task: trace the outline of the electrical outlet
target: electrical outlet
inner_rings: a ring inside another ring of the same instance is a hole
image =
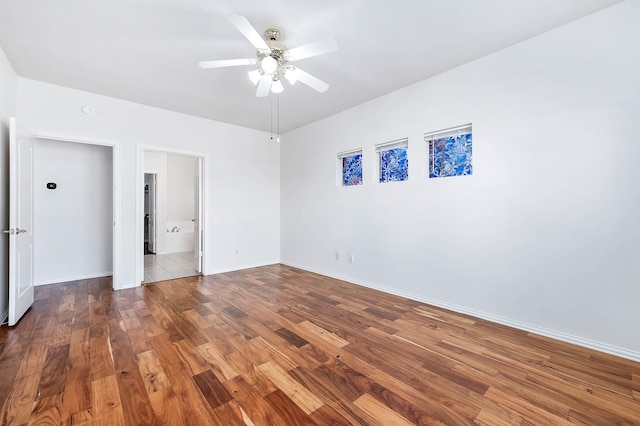
[[[353,264],[354,262],[355,264],[355,255],[353,254],[349,254],[349,263]]]
[[[340,256],[339,252],[335,252],[335,260],[338,261],[340,260]]]
[[[238,255],[239,251],[236,247],[235,252],[236,255],[237,253]]]

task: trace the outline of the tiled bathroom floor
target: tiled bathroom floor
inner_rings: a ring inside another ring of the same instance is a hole
[[[162,255],[150,254],[144,255],[144,279],[143,283],[155,282],[160,281],[188,276],[199,275],[195,268],[196,262],[193,251],[188,252],[161,254]]]

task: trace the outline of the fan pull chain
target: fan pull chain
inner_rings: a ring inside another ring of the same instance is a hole
[[[277,98],[277,141],[279,144],[280,140],[280,106],[279,99],[280,95],[278,93]]]

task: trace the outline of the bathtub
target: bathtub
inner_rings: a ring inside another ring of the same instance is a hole
[[[194,225],[193,221],[176,221],[174,222],[167,222],[166,247],[166,252],[169,253],[186,252],[194,250],[195,239],[194,234]]]

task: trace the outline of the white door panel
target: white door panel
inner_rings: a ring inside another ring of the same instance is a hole
[[[157,211],[156,207],[157,181],[157,174],[150,174],[149,191],[149,229],[148,244],[148,248],[151,253],[156,253],[156,219]]]
[[[10,205],[9,232],[9,317],[8,321],[10,326],[15,325],[33,303],[34,299],[33,254],[33,199],[34,195],[33,184],[33,151],[34,147],[33,140],[21,131],[18,135],[15,117],[10,119]]]

